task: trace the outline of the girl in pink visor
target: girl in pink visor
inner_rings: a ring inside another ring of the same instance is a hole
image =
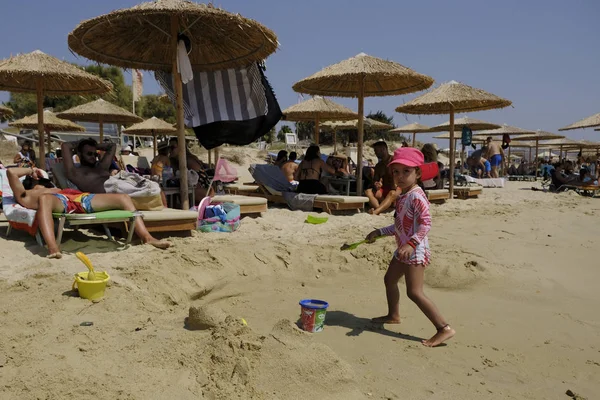
[[[388,308],[388,314],[371,320],[376,323],[400,324],[399,301],[400,295],[398,285],[400,278],[405,275],[407,295],[418,306],[434,325],[437,331],[431,338],[422,342],[425,346],[434,347],[453,337],[455,332],[443,317],[434,303],[423,293],[424,267],[430,263],[430,250],[427,235],[431,226],[431,219],[427,197],[423,190],[418,186],[418,182],[421,177],[421,167],[424,163],[424,156],[417,148],[403,147],[396,150],[389,165],[392,171],[395,183],[402,191],[396,202],[396,212],[394,224],[380,229],[376,229],[367,235],[366,239],[371,242],[381,235],[395,236],[397,247],[384,278]]]

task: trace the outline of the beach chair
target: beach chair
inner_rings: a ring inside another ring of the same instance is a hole
[[[573,190],[577,193],[582,196],[591,197],[593,198],[600,195],[600,185],[575,185],[565,184],[560,187],[558,191],[563,191],[560,189],[569,190]]]
[[[483,186],[465,186],[463,187],[454,187],[454,195],[456,198],[465,200],[468,199],[476,198],[483,193]]]
[[[26,232],[35,238],[39,245],[43,245],[42,239],[38,227],[38,223],[36,217],[36,211],[25,208],[18,204],[14,198],[13,193],[8,181],[6,174],[7,170],[3,169],[0,172],[0,190],[2,193],[2,211],[8,223],[6,235],[8,237],[13,229],[21,230]]]
[[[297,195],[294,190],[294,187],[287,180],[278,167],[271,165],[252,165],[249,170],[254,178],[258,189],[253,191],[245,191],[237,188],[237,193],[241,193],[245,195],[262,197],[273,203],[289,205],[289,199]],[[320,209],[330,214],[337,211],[352,210],[359,212],[364,209],[364,204],[369,202],[367,197],[357,196],[323,195],[315,195],[313,205],[313,209]]]
[[[440,204],[444,202],[450,198],[449,190],[445,189],[426,189],[424,191],[430,203],[436,203]]]

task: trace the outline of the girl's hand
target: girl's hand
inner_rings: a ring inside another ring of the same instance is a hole
[[[379,229],[377,229],[371,232],[367,235],[365,241],[366,239],[367,243],[373,243],[376,239],[377,237],[381,236],[381,231],[380,233]]]
[[[398,258],[401,260],[408,260],[413,253],[414,251],[413,247],[407,244],[406,244],[399,248],[398,251]]]

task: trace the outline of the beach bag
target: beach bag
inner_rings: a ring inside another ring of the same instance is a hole
[[[197,230],[204,232],[235,232],[239,227],[241,222],[240,219],[240,206],[236,204],[226,202],[211,205],[211,197],[205,197],[200,203],[198,207],[198,213]]]

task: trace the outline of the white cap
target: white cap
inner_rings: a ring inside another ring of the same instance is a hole
[[[124,151],[130,151],[131,153],[132,149],[131,146],[127,145],[126,147],[121,150]]]

